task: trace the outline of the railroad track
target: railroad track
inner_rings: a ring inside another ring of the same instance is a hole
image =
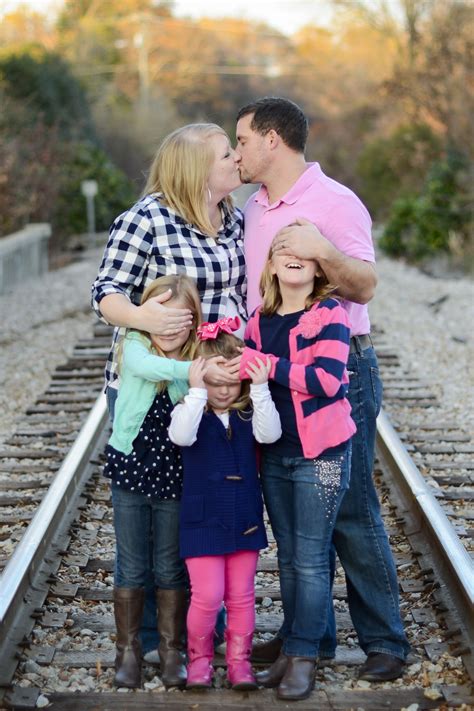
[[[144,691],[117,692],[113,687],[114,631],[112,610],[113,566],[113,527],[108,483],[101,475],[102,452],[109,433],[105,400],[101,393],[104,359],[110,343],[110,330],[98,324],[91,338],[78,344],[70,361],[56,370],[48,390],[27,413],[17,431],[4,445],[0,457],[0,565],[6,568],[0,582],[1,655],[0,694],[5,708],[24,709],[45,706],[56,711],[159,709],[267,709],[288,704],[277,701],[271,689],[240,695],[225,688],[225,660],[216,657],[215,689],[207,694],[164,690],[155,667],[144,666]],[[455,708],[474,704],[469,685],[474,676],[472,612],[473,582],[471,557],[473,469],[467,456],[474,451],[468,434],[454,423],[439,422],[436,417],[436,392],[402,370],[396,354],[379,331],[375,336],[385,385],[385,406],[406,446],[402,446],[385,413],[379,419],[377,478],[385,521],[393,548],[399,576],[402,612],[413,649],[405,676],[393,683],[375,684],[357,680],[355,670],[363,660],[349,617],[343,577],[339,569],[334,590],[340,642],[336,660],[319,670],[312,698],[297,704],[298,709]],[[277,631],[282,616],[274,542],[270,537],[270,547],[261,557],[256,580],[257,600],[257,635],[263,639]]]

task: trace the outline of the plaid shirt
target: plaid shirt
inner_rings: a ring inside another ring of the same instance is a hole
[[[115,293],[125,294],[131,302],[138,305],[144,290],[148,284],[159,276],[183,273],[195,280],[200,295],[204,320],[214,321],[226,314],[227,300],[232,298],[241,317],[247,318],[245,306],[246,280],[242,233],[243,227],[243,217],[240,210],[229,211],[224,205],[223,213],[224,221],[217,240],[203,234],[194,226],[185,222],[176,212],[160,203],[157,194],[145,196],[129,210],[121,214],[111,226],[109,238],[97,277],[92,287],[92,305],[99,318],[105,322],[100,310],[100,302],[105,296]],[[118,338],[124,330],[116,327],[105,371],[106,387],[117,378],[114,355]]]

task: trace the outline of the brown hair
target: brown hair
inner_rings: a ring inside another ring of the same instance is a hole
[[[214,339],[199,341],[195,353],[196,356],[200,356],[206,358],[210,358],[214,356],[223,356],[227,361],[241,354],[240,348],[244,347],[243,341],[232,334],[222,332]],[[243,413],[250,410],[250,382],[244,379],[241,384],[241,392],[239,398],[231,405],[229,409],[234,409]]]
[[[196,329],[200,324],[202,320],[201,304],[199,294],[195,282],[187,276],[183,274],[174,275],[172,274],[159,277],[151,282],[145,289],[142,295],[140,304],[144,304],[148,299],[158,296],[171,289],[171,295],[170,300],[175,299],[180,299],[183,303],[185,308],[189,308],[193,316],[193,325],[187,341],[182,347],[180,355],[184,360],[192,358],[197,344],[197,338]],[[164,355],[156,346],[152,346],[160,355]],[[149,334],[145,332],[141,332],[145,336],[149,338]]]
[[[180,355],[183,360],[192,360],[198,343],[196,331],[202,320],[201,305],[198,291],[195,282],[187,276],[183,274],[174,275],[170,274],[159,277],[151,282],[145,289],[141,298],[140,304],[143,304],[151,298],[158,296],[171,289],[170,299],[180,299],[183,303],[185,308],[189,308],[193,316],[193,324],[188,338],[181,348]],[[150,334],[144,331],[137,331],[141,335],[149,350],[163,357],[167,355],[151,342]],[[117,349],[117,361],[120,368],[123,346],[123,338]],[[168,382],[162,381],[157,383],[157,390],[160,392],[166,388]]]
[[[151,166],[149,176],[143,194],[160,193],[164,203],[173,209],[188,223],[195,225],[203,234],[215,236],[217,233],[210,220],[207,207],[208,195],[208,188],[207,184],[211,168],[215,157],[213,149],[208,139],[217,134],[228,137],[225,131],[215,123],[195,123],[176,129],[164,139],[159,147]],[[227,196],[222,202],[231,210],[233,205],[231,196]]]
[[[304,153],[308,134],[308,122],[301,108],[295,103],[283,97],[263,97],[239,109],[237,116],[237,121],[248,115],[252,115],[250,126],[251,130],[263,136],[267,134],[270,130],[274,130],[288,147],[299,153]]]
[[[280,287],[277,275],[271,273],[270,267],[273,254],[273,244],[269,251],[265,265],[260,278],[259,289],[262,300],[261,314],[268,316],[272,316],[282,304],[282,300]],[[320,276],[315,276],[313,288],[310,294],[306,297],[305,308],[306,310],[310,309],[312,305],[322,300],[335,291],[337,287],[329,283],[326,276],[323,271]]]

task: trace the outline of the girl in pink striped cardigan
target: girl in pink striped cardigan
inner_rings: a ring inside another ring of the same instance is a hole
[[[282,652],[271,668],[257,675],[257,680],[266,687],[278,686],[278,697],[289,700],[306,698],[312,691],[320,641],[326,629],[330,589],[329,553],[336,516],[350,477],[350,441],[355,429],[347,396],[348,380],[346,369],[350,344],[350,330],[347,315],[337,299],[330,297],[332,290],[317,262],[279,255],[271,250],[259,284],[263,302],[250,317],[245,334],[246,347],[242,355],[240,371],[243,378],[248,364],[264,352],[271,362],[269,379],[272,396],[280,416],[283,434],[277,442],[262,446],[261,474],[265,501],[277,545],[284,619],[279,635],[283,641]]]

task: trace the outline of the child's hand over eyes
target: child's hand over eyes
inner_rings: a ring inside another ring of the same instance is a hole
[[[249,363],[245,371],[248,376],[252,382],[255,385],[264,383],[268,381],[268,376],[270,372],[271,368],[271,362],[269,358],[266,358],[265,361],[258,357],[256,357],[253,361]]]
[[[189,372],[189,379],[190,387],[205,388],[204,377],[207,371],[207,364],[205,359],[201,357],[197,357],[191,364]]]

